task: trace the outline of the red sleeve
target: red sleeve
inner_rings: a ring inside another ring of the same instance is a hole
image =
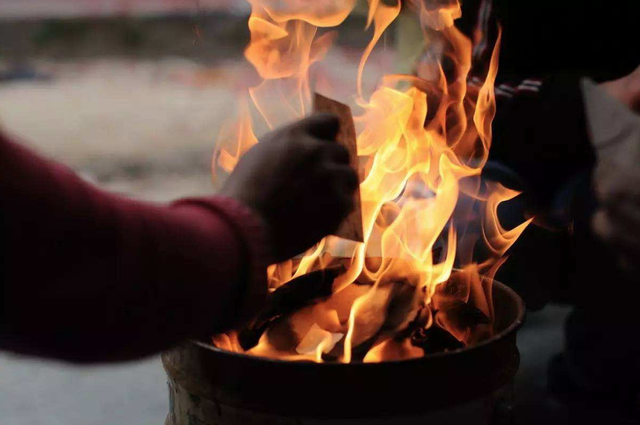
[[[4,253],[2,269],[3,304],[0,331],[0,347],[24,353],[48,356],[74,361],[95,361],[128,359],[154,353],[186,338],[203,336],[229,327],[258,310],[267,293],[265,243],[261,221],[245,207],[231,199],[214,197],[179,201],[168,206],[134,201],[102,191],[84,182],[66,168],[43,159],[0,135],[0,191]]]

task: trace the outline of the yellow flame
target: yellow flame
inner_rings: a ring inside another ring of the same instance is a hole
[[[223,126],[219,135],[216,147],[218,153],[213,155],[212,174],[215,180],[217,167],[229,173],[234,169],[242,155],[258,142],[252,130],[252,121],[248,106],[246,102],[241,102],[238,119]]]
[[[368,351],[363,360],[366,363],[371,363],[394,360],[402,360],[424,356],[424,350],[418,347],[412,345],[409,339],[404,339],[401,341],[397,341],[393,339],[388,339]]]
[[[359,65],[357,82],[358,94],[361,98],[363,94],[362,87],[362,77],[366,63],[371,53],[385,31],[393,21],[397,18],[400,13],[401,7],[401,3],[399,0],[395,6],[389,6],[379,1],[381,0],[368,0],[369,4],[369,10],[367,27],[374,23],[374,34],[372,39],[363,54]]]
[[[340,25],[348,16],[355,6],[357,0],[289,0],[285,1],[279,0],[248,0],[254,11],[258,10],[262,10],[267,13],[272,20],[276,22],[285,22],[297,20],[303,21],[317,27],[334,27]]]
[[[407,338],[398,341],[391,335],[426,310],[425,328],[435,323],[428,306],[449,306],[470,301],[492,319],[491,283],[503,256],[531,221],[505,231],[498,221],[497,206],[519,194],[492,182],[482,186],[479,174],[487,161],[491,144],[491,124],[495,114],[494,85],[498,67],[499,39],[482,87],[468,87],[467,81],[471,66],[472,42],[452,25],[461,12],[457,0],[442,2],[442,7],[427,9],[422,1],[417,8],[423,26],[438,30],[446,61],[453,65],[453,72],[435,62],[436,80],[426,81],[414,76],[386,75],[378,88],[366,96],[362,84],[365,65],[385,31],[400,13],[400,1],[392,5],[376,0],[369,0],[368,26],[373,25],[373,35],[360,60],[353,94],[356,104],[357,143],[362,175],[361,190],[364,244],[346,243],[330,236],[298,258],[268,267],[269,286],[272,290],[301,275],[340,262],[347,270],[333,283],[334,295],[327,300],[302,309],[272,327],[247,354],[286,359],[321,361],[326,354],[347,363],[355,360],[355,350],[367,362],[424,356],[424,350],[413,346]],[[333,43],[333,32],[319,33],[319,28],[335,27],[344,21],[355,6],[355,0],[249,0],[253,9],[249,22],[251,41],[244,54],[262,78],[262,83],[248,89],[249,98],[263,123],[272,128],[308,114],[311,95],[309,72],[313,64],[323,59]],[[222,130],[216,166],[230,172],[242,154],[256,142],[249,107],[245,106],[237,122]],[[460,328],[445,313],[436,315],[434,320],[461,341],[474,342],[482,336]],[[236,333],[215,337],[214,342],[221,348],[241,352]],[[473,263],[473,247],[480,238],[487,246],[491,255],[481,265]],[[457,230],[469,227],[472,205],[480,204],[479,234]],[[459,214],[461,196],[474,201]],[[281,340],[284,333],[296,342],[286,349]],[[360,348],[366,341],[372,348],[365,354]],[[463,269],[453,277],[454,264]]]
[[[484,218],[483,234],[486,245],[497,258],[502,257],[506,252],[515,242],[534,219],[532,218],[510,230],[505,230],[501,225],[498,218],[498,208],[500,204],[514,198],[520,194],[520,192],[509,189],[498,183],[492,182],[487,183],[489,190],[489,195],[486,202],[486,211]]]

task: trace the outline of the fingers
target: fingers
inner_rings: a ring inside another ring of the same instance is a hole
[[[333,144],[322,144],[320,150],[321,160],[316,164],[319,166],[320,180],[334,181],[338,183],[336,187],[342,190],[346,190],[350,195],[359,187],[359,179],[357,173],[350,165],[350,155],[348,150],[341,145]]]
[[[295,160],[303,166],[307,167],[313,164],[319,165],[326,164],[350,165],[351,161],[351,156],[347,148],[335,143],[327,143],[318,139],[307,136],[296,139],[295,156]]]
[[[350,164],[350,154],[347,148],[343,146],[336,144],[325,144],[323,149],[328,159],[333,162],[346,165]]]
[[[350,194],[352,194],[358,188],[359,184],[359,180],[357,175],[355,171],[350,167],[345,165],[330,164],[326,166],[326,172],[331,175],[334,180]]]
[[[336,115],[328,114],[315,114],[293,124],[291,128],[292,130],[301,132],[312,136],[321,140],[330,141],[335,141],[340,129],[340,121]]]
[[[305,157],[314,160],[327,160],[342,164],[349,164],[351,159],[350,154],[347,148],[336,143],[323,143],[327,141],[335,142],[340,128],[340,123],[337,116],[329,114],[317,114],[294,123],[281,131],[294,137],[284,137],[278,134],[276,138],[284,141],[288,140],[293,142],[293,148],[298,160],[304,161]]]
[[[318,168],[313,174],[311,185],[316,196],[323,197],[330,201],[335,197],[342,196],[353,198],[353,194],[359,185],[359,180],[355,171],[350,166],[335,164],[326,164]]]

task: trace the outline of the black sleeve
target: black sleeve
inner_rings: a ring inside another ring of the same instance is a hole
[[[536,223],[545,227],[531,226],[510,252],[510,259],[499,271],[497,278],[508,283],[522,295],[531,310],[539,309],[551,300],[575,302],[576,297],[571,288],[576,280],[576,240],[593,239],[587,236],[589,219],[593,211],[595,198],[591,189],[591,171],[595,163],[595,154],[588,137],[583,101],[578,78],[557,77],[543,80],[532,78],[509,83],[505,82],[496,85],[497,114],[493,124],[493,142],[490,152],[490,162],[483,172],[486,178],[499,181],[505,185],[523,192],[518,202],[505,203],[499,218],[509,226],[509,216],[516,216],[516,223],[531,215],[536,215]]]
[[[520,176],[525,186],[533,213],[544,214],[553,209],[558,200],[577,177],[589,174],[595,163],[595,153],[589,141],[581,91],[578,77],[554,77],[543,81],[534,79],[525,80],[514,84],[504,83],[496,86],[497,112],[493,125],[494,136],[490,154],[490,160],[504,164]]]

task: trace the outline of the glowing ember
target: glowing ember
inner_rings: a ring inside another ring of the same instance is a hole
[[[360,187],[365,243],[356,243],[329,236],[301,257],[268,267],[269,284],[272,291],[303,275],[329,267],[342,266],[342,272],[332,283],[332,295],[319,298],[245,329],[214,336],[214,345],[230,351],[290,360],[374,362],[422,357],[437,343],[449,349],[478,342],[491,335],[493,315],[491,283],[505,253],[530,222],[506,231],[497,220],[497,205],[518,195],[498,184],[481,182],[480,173],[487,161],[491,140],[491,123],[495,113],[494,82],[497,70],[499,40],[482,87],[467,86],[473,44],[452,25],[461,12],[457,1],[438,2],[440,7],[415,6],[423,25],[439,32],[447,67],[434,63],[436,79],[428,81],[405,75],[386,75],[377,89],[366,98],[361,84],[367,60],[384,32],[400,13],[400,6],[369,0],[368,24],[373,27],[373,38],[362,56],[353,96],[359,160],[363,177]],[[264,81],[260,85],[247,89],[251,105],[242,106],[238,120],[223,129],[212,168],[231,172],[241,155],[257,141],[251,126],[259,120],[270,129],[308,114],[312,98],[309,69],[329,51],[334,37],[332,32],[319,33],[321,28],[339,26],[353,10],[356,0],[249,0],[253,9],[249,22],[251,41],[245,53]],[[242,343],[248,331],[258,338],[252,343]],[[484,256],[473,255],[480,246]]]

